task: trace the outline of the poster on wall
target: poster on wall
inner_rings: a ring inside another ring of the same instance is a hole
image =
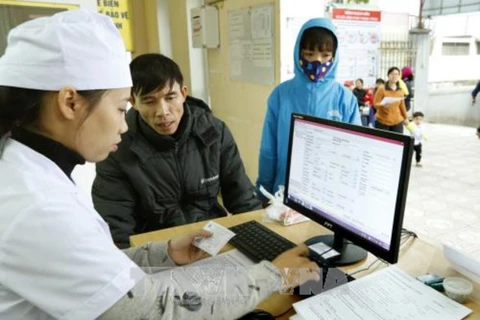
[[[228,11],[228,27],[230,79],[234,81],[271,85],[275,84],[274,43],[273,31],[274,27],[274,4],[263,5],[250,7]]]
[[[363,78],[365,87],[373,87],[376,79],[377,73],[379,55],[381,11],[334,8],[332,14],[332,20],[337,29],[339,47],[338,49],[340,62],[338,66],[337,79],[341,82]]]
[[[127,51],[133,51],[134,47],[132,35],[131,18],[130,4],[130,0],[97,0],[97,8],[98,12],[106,15],[112,18],[117,28],[120,32],[125,43]]]

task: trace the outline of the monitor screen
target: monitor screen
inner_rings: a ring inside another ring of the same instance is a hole
[[[292,120],[289,155],[286,183],[285,203],[336,232],[343,232],[346,237],[352,236],[356,239],[360,238],[382,251],[391,251],[399,238],[403,216],[406,188],[405,183],[407,163],[411,157],[411,137],[320,119],[298,115],[293,115]],[[398,236],[394,229],[399,229]]]

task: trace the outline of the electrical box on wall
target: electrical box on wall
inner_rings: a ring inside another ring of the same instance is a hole
[[[191,9],[191,29],[193,48],[219,48],[219,30],[218,11],[216,7],[212,6],[204,6],[200,7]]]

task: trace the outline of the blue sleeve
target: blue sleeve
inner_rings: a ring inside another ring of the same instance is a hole
[[[350,112],[347,114],[347,119],[345,119],[347,123],[358,125],[362,125],[361,118],[358,105],[357,99],[352,95],[349,102],[349,106],[347,103],[348,99],[345,103],[348,111]]]
[[[480,91],[480,81],[478,82],[477,83],[477,84],[475,88],[472,92],[472,97],[475,98]]]
[[[260,148],[259,163],[259,171],[256,185],[258,194],[260,198],[263,198],[258,190],[261,184],[268,192],[272,193],[276,177],[277,157],[277,138],[278,116],[279,104],[278,91],[276,87],[268,99],[267,111],[265,117]]]

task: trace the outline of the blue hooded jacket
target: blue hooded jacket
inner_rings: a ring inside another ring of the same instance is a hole
[[[294,55],[295,75],[293,79],[284,82],[277,86],[268,98],[268,105],[264,123],[259,160],[259,174],[256,187],[262,186],[271,193],[277,192],[279,185],[284,185],[285,181],[291,114],[295,112],[332,120],[361,125],[357,101],[352,92],[335,80],[339,62],[338,51],[334,53],[333,65],[323,79],[316,83],[311,81],[304,73],[300,65],[300,44],[303,32],[307,29],[314,27],[320,27],[328,29],[337,37],[335,28],[329,19],[315,18],[305,23],[300,31],[296,41]]]

